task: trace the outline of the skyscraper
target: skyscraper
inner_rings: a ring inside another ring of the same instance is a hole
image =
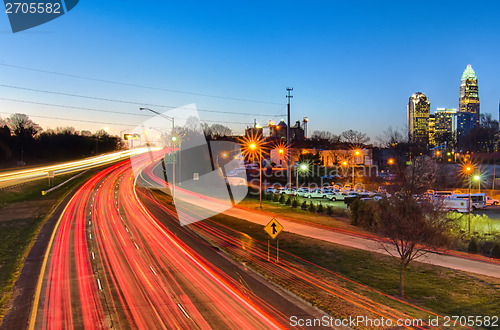
[[[446,141],[448,145],[455,141],[456,136],[455,136],[457,128],[456,125],[456,117],[457,109],[445,108],[438,108],[435,112],[435,137],[436,145],[444,145]]]
[[[428,127],[429,137],[429,146],[433,146],[432,147],[436,145],[436,118],[435,114],[430,114],[429,117]]]
[[[480,105],[478,93],[478,80],[475,73],[470,64],[466,68],[462,75],[460,89],[459,108],[459,112],[471,114],[471,122],[473,128],[479,126]]]
[[[407,107],[408,123],[408,128],[409,138],[410,142],[423,146],[427,145],[429,142],[429,124],[430,104],[428,99],[425,94],[420,92],[416,92],[409,98],[409,102]]]

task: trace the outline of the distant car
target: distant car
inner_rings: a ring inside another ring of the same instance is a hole
[[[327,194],[323,192],[322,191],[321,189],[317,188],[313,189],[312,189],[305,193],[304,196],[306,198],[327,198]]]
[[[278,193],[279,191],[279,190],[273,187],[268,187],[270,188],[267,188],[266,192],[269,193]]]
[[[497,205],[499,204],[499,200],[498,199],[494,199],[489,196],[486,196],[486,205]]]
[[[303,196],[310,191],[309,190],[308,188],[298,188],[296,191],[296,195],[299,196]]]
[[[344,201],[346,197],[350,196],[352,197],[356,197],[356,195],[346,192],[337,191],[327,196],[330,200],[335,201]]]
[[[291,188],[281,188],[279,192],[280,194],[295,195],[295,188],[289,189]]]

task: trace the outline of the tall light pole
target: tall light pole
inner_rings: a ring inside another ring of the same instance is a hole
[[[257,145],[257,143],[253,142],[252,141],[249,145],[249,149],[253,151],[254,153],[258,148],[259,154],[259,209],[262,209],[262,148]]]
[[[360,155],[360,151],[359,150],[355,150],[354,152],[354,156],[352,156],[352,163],[353,168],[352,179],[352,189],[354,189],[355,179],[355,158]]]
[[[298,183],[299,169],[302,172],[304,172],[308,170],[308,165],[305,163],[301,163],[297,169],[296,167],[296,188],[297,190],[299,186]]]
[[[291,189],[291,161],[290,148],[291,150],[290,141],[290,137],[291,139],[290,132],[290,101],[293,97],[290,92],[294,90],[290,86],[285,89],[287,90],[287,94],[286,96],[288,101],[287,102],[287,140],[286,144],[287,156],[287,174],[289,189]]]
[[[480,194],[481,190],[481,186],[480,188],[481,180],[480,175],[475,175],[474,177],[474,181],[475,179],[478,183],[478,190],[480,191],[478,191]]]
[[[472,168],[469,164],[469,166],[466,165],[463,171],[468,175],[468,179],[469,183],[468,188],[468,232],[470,235],[470,222],[471,204],[471,180]]]
[[[176,198],[175,197],[175,155],[173,151],[174,151],[174,143],[176,142],[175,131],[175,121],[174,117],[170,117],[151,109],[147,108],[140,108],[141,111],[149,111],[158,115],[172,122],[172,139],[171,137],[172,143],[172,152],[173,156],[172,159],[173,176],[172,181],[172,186],[171,190],[172,194],[172,199]]]

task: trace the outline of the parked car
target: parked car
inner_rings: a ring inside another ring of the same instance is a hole
[[[344,201],[346,197],[350,196],[355,197],[357,196],[352,194],[351,193],[339,191],[336,191],[326,197],[333,201]]]
[[[296,190],[295,188],[289,189],[291,188],[281,188],[279,192],[280,194],[295,195]]]
[[[310,191],[309,190],[308,188],[298,188],[296,191],[296,195],[299,196],[303,196]]]
[[[313,189],[311,189],[307,192],[304,195],[305,198],[327,198],[327,194],[323,192],[322,191],[321,189],[317,188]]]
[[[486,196],[486,205],[497,205],[499,204],[499,200],[498,199],[494,199],[489,196]]]
[[[279,191],[279,190],[273,187],[268,187],[270,188],[267,188],[266,192],[269,193],[278,193]]]

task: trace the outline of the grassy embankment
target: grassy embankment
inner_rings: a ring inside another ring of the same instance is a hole
[[[94,169],[74,179],[58,189],[45,196],[41,196],[41,191],[49,188],[48,179],[42,179],[15,187],[11,187],[0,190],[0,316],[0,321],[4,314],[6,305],[10,298],[14,285],[21,272],[25,259],[34,243],[39,232],[54,210],[72,190],[80,185],[99,170]],[[65,181],[75,174],[68,174],[54,177],[50,186],[54,186]]]

